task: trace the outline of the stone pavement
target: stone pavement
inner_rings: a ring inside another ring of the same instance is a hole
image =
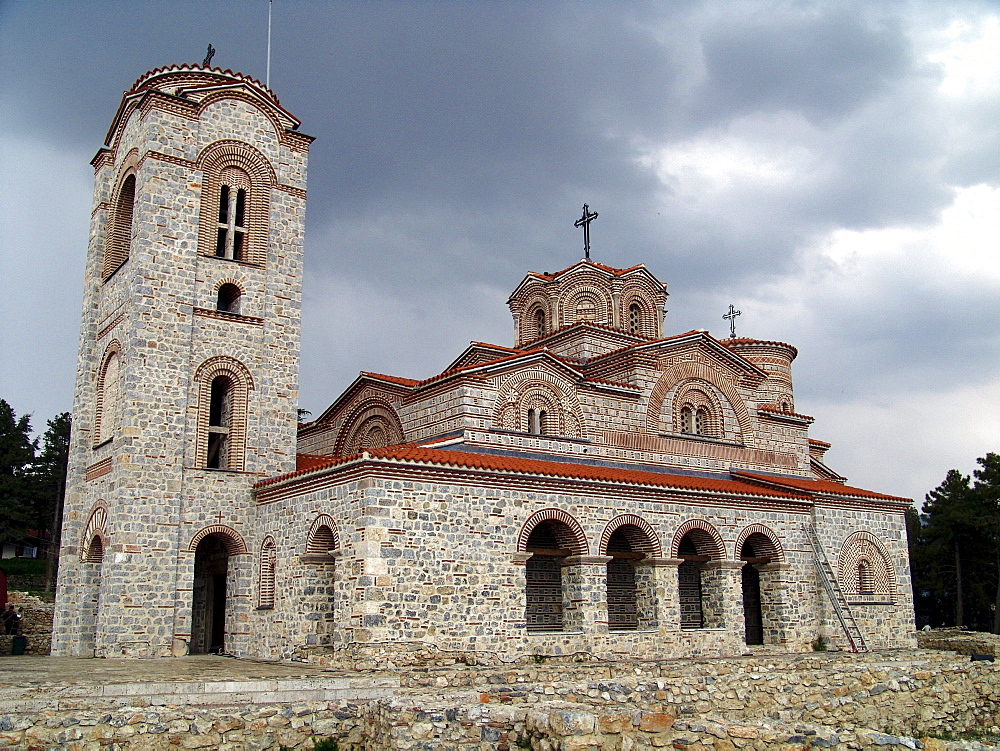
[[[44,657],[0,657],[0,712],[16,712],[123,706],[284,704],[298,702],[364,702],[389,696],[400,686],[398,677],[384,673],[361,674],[302,664],[264,662],[210,655],[142,660]]]

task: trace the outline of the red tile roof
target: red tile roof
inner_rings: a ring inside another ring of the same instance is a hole
[[[743,471],[732,471],[733,475],[738,478],[745,478],[754,482],[761,482],[771,486],[775,485],[790,489],[798,490],[813,494],[833,495],[910,503],[911,499],[879,493],[849,486],[828,480],[801,478],[779,477]]]
[[[686,491],[803,500],[808,497],[793,489],[765,487],[752,482],[721,478],[712,478],[621,468],[611,466],[552,461],[420,447],[410,443],[366,452],[369,460],[496,472],[656,487]],[[327,458],[327,464],[315,464],[290,474],[261,481],[255,487],[261,488],[324,468],[330,469],[359,460],[361,455],[341,458]]]
[[[359,375],[370,377],[375,379],[393,383],[404,386],[411,387],[417,385],[419,381],[412,379],[372,372],[362,371]]]
[[[329,463],[331,458],[327,456],[300,453],[296,455],[296,472],[304,472]]]
[[[765,406],[758,407],[758,412],[763,412],[779,416],[786,416],[808,421],[814,421],[814,418],[810,416],[794,412],[782,410],[773,407]]]
[[[624,269],[619,269],[588,260],[584,260],[576,263],[560,271],[551,273],[533,272],[529,272],[529,275],[549,281],[553,280],[582,264],[592,266],[610,273],[616,276],[620,276],[644,267],[643,263]]]

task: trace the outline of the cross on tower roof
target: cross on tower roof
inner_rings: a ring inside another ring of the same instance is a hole
[[[735,309],[733,304],[730,304],[728,312],[722,316],[724,319],[729,320],[731,330],[729,338],[736,339],[735,322],[736,317],[741,315],[741,312]]]
[[[584,242],[585,258],[590,261],[590,241],[589,226],[591,221],[599,216],[597,212],[590,213],[588,204],[583,204],[583,216],[574,222],[574,227],[583,227],[584,237]]]

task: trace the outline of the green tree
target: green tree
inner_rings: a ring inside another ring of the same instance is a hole
[[[63,505],[65,493],[71,426],[71,418],[69,412],[63,412],[47,422],[47,428],[42,440],[42,447],[34,464],[34,473],[36,488],[32,519],[33,526],[40,531],[40,536],[48,542],[46,574],[46,589],[51,591],[54,587],[58,564]]]
[[[25,415],[18,418],[8,403],[0,398],[0,541],[13,541],[21,538],[31,518],[36,489],[33,473],[33,464],[38,442],[31,438],[30,416]]]
[[[1000,454],[991,452],[977,459],[980,468],[973,471],[974,482],[972,490],[976,503],[982,514],[994,542],[994,566],[996,573],[996,585],[993,606],[993,616],[992,629],[993,633],[1000,633]]]
[[[927,495],[919,529],[907,528],[911,538],[911,561],[916,605],[936,625],[954,625],[988,631],[1000,629],[1000,508],[997,479],[1000,475],[1000,457],[992,454],[978,460],[983,467],[975,472],[976,484],[972,484],[972,478],[954,470],[949,471],[943,483]]]

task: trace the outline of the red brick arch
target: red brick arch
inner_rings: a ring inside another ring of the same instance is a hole
[[[314,519],[307,536],[305,552],[309,555],[325,555],[331,550],[337,550],[340,546],[340,537],[337,525],[333,518],[327,514],[320,514]],[[324,527],[329,529],[333,542],[332,547],[326,547],[329,543],[324,541],[326,536],[320,532]]]
[[[661,557],[661,543],[654,529],[641,517],[631,514],[623,514],[611,520],[605,528],[600,541],[599,550],[601,555],[607,555],[607,547],[612,534],[619,529],[626,528],[622,531],[626,536],[633,551],[644,553],[649,557]]]
[[[89,516],[88,521],[81,539],[80,554],[81,561],[100,562],[96,555],[92,553],[92,548],[95,537],[100,541],[100,552],[106,550],[108,546],[107,532],[108,512],[105,500],[98,500],[94,505]]]
[[[745,541],[751,537],[759,536],[765,539],[761,553],[772,558],[772,562],[781,562],[785,561],[785,555],[777,535],[769,528],[760,524],[750,524],[742,530],[736,541],[734,548],[734,560],[740,560],[740,551]]]
[[[720,373],[699,362],[688,361],[676,364],[664,371],[651,391],[647,407],[646,426],[647,432],[654,434],[661,432],[661,424],[663,404],[668,393],[679,383],[689,380],[699,380],[710,384],[725,396],[735,413],[743,440],[748,446],[753,444],[754,434],[752,420],[742,397],[732,383],[720,377]]]
[[[188,552],[195,552],[200,542],[206,537],[213,534],[219,535],[222,538],[228,554],[230,556],[248,553],[248,549],[244,538],[234,529],[226,525],[218,524],[214,524],[202,529],[193,536],[188,547]]]
[[[560,509],[548,508],[533,513],[523,525],[517,540],[517,552],[527,552],[527,542],[533,530],[541,523],[547,521],[557,522],[556,533],[560,545],[571,551],[573,555],[586,555],[590,552],[584,531],[575,518],[567,512]]]
[[[714,560],[722,560],[725,556],[725,546],[720,534],[716,528],[709,523],[701,519],[692,519],[683,523],[675,533],[671,545],[671,557],[676,558],[681,541],[690,531],[695,533],[692,537],[699,555],[708,555]]]

